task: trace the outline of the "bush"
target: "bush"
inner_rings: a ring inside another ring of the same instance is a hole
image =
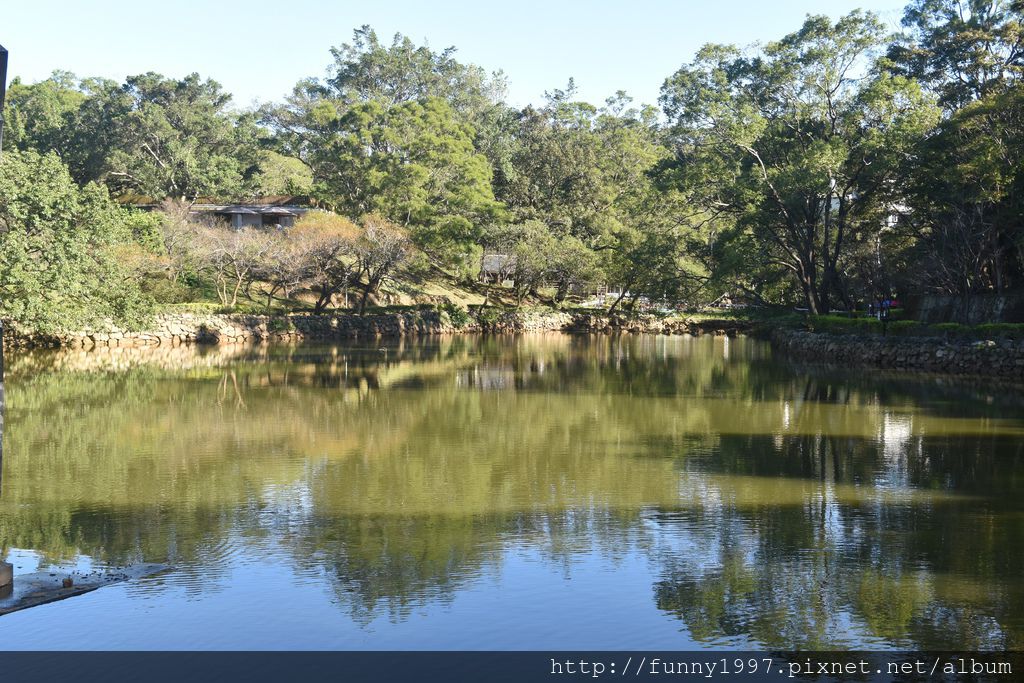
[[[286,317],[275,317],[270,319],[267,326],[269,331],[276,332],[286,332],[294,330],[294,326],[290,318]]]
[[[970,328],[961,324],[952,322],[934,324],[929,328],[933,331],[947,337],[955,337],[966,336],[970,334]]]
[[[902,336],[942,336],[947,338],[970,339],[990,339],[997,338],[1024,339],[1024,324],[1016,323],[993,323],[978,325],[973,327],[951,322],[927,325],[914,320],[891,320],[884,324],[874,318],[851,318],[833,315],[811,316],[807,322],[813,332],[836,334],[888,334]]]
[[[1024,337],[1024,324],[1016,323],[991,323],[979,325],[973,328],[976,336],[987,338],[995,337],[1010,338],[1019,338]]]
[[[501,318],[503,311],[499,308],[488,306],[489,307],[477,306],[475,309],[474,316],[480,325],[485,329],[494,326]]]
[[[195,297],[194,289],[184,283],[160,277],[162,278],[146,278],[141,281],[142,290],[147,294],[159,305],[178,305],[188,302]]]
[[[446,315],[453,326],[460,329],[466,326],[471,320],[470,313],[458,305],[450,301],[446,301],[438,306],[438,310],[442,315]]]
[[[879,334],[883,331],[881,322],[874,318],[853,318],[835,315],[810,316],[808,322],[812,331],[834,334]]]
[[[886,332],[895,335],[913,335],[921,331],[922,326],[918,321],[912,320],[895,320],[888,323]]]

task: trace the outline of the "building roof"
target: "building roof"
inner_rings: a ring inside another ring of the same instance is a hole
[[[286,207],[280,206],[258,205],[250,204],[238,205],[194,204],[190,210],[195,213],[211,213],[232,215],[236,214],[249,215],[298,216],[310,210],[303,207],[290,206]]]
[[[259,213],[265,215],[296,216],[295,212],[289,210],[278,206],[273,206],[266,208],[260,208]]]
[[[213,209],[213,213],[234,214],[257,215],[262,212],[256,208],[252,208],[238,205],[238,206],[217,207]]]

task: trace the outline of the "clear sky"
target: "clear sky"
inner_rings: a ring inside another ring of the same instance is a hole
[[[103,76],[118,79],[148,70],[179,77],[195,71],[221,82],[243,108],[257,101],[280,100],[301,77],[323,75],[330,60],[329,47],[351,41],[352,29],[369,23],[383,40],[398,32],[438,49],[455,45],[460,60],[507,73],[510,101],[519,105],[539,101],[544,91],[564,86],[570,76],[575,78],[582,98],[599,103],[620,88],[640,102],[655,103],[661,83],[705,42],[745,44],[775,39],[798,28],[806,13],[822,13],[836,17],[858,7],[875,11],[896,30],[904,0],[516,0],[494,4],[483,0],[264,0],[232,1],[167,0],[158,3],[145,0],[11,0],[0,12],[0,41],[10,52],[10,76],[33,82],[60,68],[84,76]]]

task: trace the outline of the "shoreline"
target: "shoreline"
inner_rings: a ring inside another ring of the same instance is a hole
[[[994,377],[1018,381],[1024,378],[1024,341],[952,341],[930,337],[874,337],[858,335],[836,335],[795,330],[776,329],[767,336],[775,349],[796,358],[823,362],[829,365],[871,369],[903,370],[955,376]]]
[[[363,315],[343,314],[316,315],[310,314],[276,315],[171,313],[159,314],[149,330],[135,331],[113,328],[99,331],[87,330],[57,334],[27,334],[8,327],[3,346],[10,349],[65,348],[75,349],[197,346],[409,338],[457,334],[517,334],[527,332],[551,332],[600,334],[715,335],[750,335],[770,341],[774,349],[796,359],[806,359],[833,365],[915,371],[960,376],[983,376],[1024,380],[1024,342],[950,340],[932,337],[887,337],[833,334],[784,328],[772,328],[746,320],[714,319],[661,319],[654,316],[612,316],[583,312],[506,311],[486,321],[472,320],[462,326],[453,322],[446,312],[429,309]]]
[[[76,348],[153,346],[190,344],[213,345],[224,343],[318,341],[410,337],[470,333],[516,333],[538,331],[609,333],[618,332],[662,334],[716,334],[733,336],[752,331],[753,323],[740,320],[714,320],[660,319],[654,316],[608,316],[594,313],[564,312],[506,311],[484,321],[471,319],[465,324],[456,324],[446,312],[430,309],[361,315],[351,314],[302,314],[280,315],[171,313],[158,314],[149,330],[129,330],[112,326],[101,330],[83,330],[49,334],[18,331],[16,326],[8,327],[4,340],[5,348]]]

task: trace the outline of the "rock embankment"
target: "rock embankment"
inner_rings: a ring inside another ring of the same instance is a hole
[[[508,311],[472,319],[466,324],[456,325],[445,311],[426,309],[360,316],[303,314],[272,316],[240,314],[169,313],[157,316],[149,330],[131,331],[113,327],[48,335],[25,333],[8,326],[4,339],[5,346],[26,347],[50,346],[86,349],[158,346],[171,347],[188,344],[228,345],[272,341],[364,339],[411,337],[468,332],[509,333],[548,331],[607,334],[622,333],[713,335],[762,334],[766,332],[743,320],[695,318],[659,318],[655,316],[610,316],[594,313],[543,311]],[[1024,341],[948,341],[940,339],[834,335],[778,328],[769,335],[775,348],[790,357],[851,366],[906,369],[961,375],[996,376],[1009,379],[1024,379]]]
[[[994,376],[1009,379],[1024,379],[1024,341],[951,341],[929,338],[906,338],[833,335],[791,330],[777,330],[771,336],[774,347],[788,356],[811,359],[840,365],[894,369],[907,369],[948,374]]]
[[[750,321],[730,319],[664,318],[649,315],[633,316],[624,316],[592,314],[576,314],[562,329],[581,332],[602,332],[606,333],[619,332],[673,335],[689,334],[695,336],[706,334],[725,336],[733,336],[753,332],[754,324]]]
[[[240,314],[217,314],[171,313],[158,315],[148,330],[133,331],[111,326],[101,330],[84,330],[50,334],[19,333],[16,329],[9,329],[4,343],[14,346],[38,346],[89,347],[236,343],[266,341],[295,341],[305,339],[347,339],[439,334],[458,331],[445,315],[436,311],[426,310],[364,316],[348,315],[299,315],[275,316]]]
[[[361,316],[348,314],[332,315],[277,315],[170,313],[158,315],[148,330],[132,331],[111,326],[98,330],[83,330],[49,334],[19,332],[16,327],[8,327],[4,340],[5,345],[27,347],[61,347],[80,348],[235,343],[275,341],[392,338],[470,332],[512,333],[535,331],[559,331],[605,333],[620,332],[666,334],[735,334],[747,331],[749,327],[741,321],[718,320],[662,319],[652,316],[611,316],[574,312],[507,311],[472,319],[466,324],[456,325],[445,311],[425,309]]]

